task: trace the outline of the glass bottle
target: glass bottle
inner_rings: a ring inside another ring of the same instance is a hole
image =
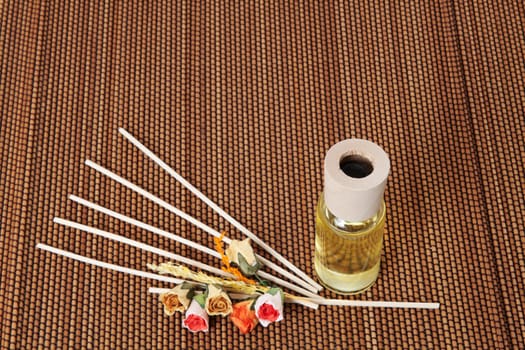
[[[324,191],[321,195],[317,206],[316,221],[315,255],[314,262],[316,272],[320,280],[327,288],[342,294],[356,294],[364,291],[374,284],[379,273],[386,212],[383,195],[390,167],[388,156],[379,146],[369,141],[357,139],[350,139],[338,143],[329,150],[325,159],[324,171],[325,175]]]

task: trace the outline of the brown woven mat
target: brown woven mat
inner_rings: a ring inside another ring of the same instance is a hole
[[[305,3],[293,1],[226,2],[160,1],[5,1],[0,1],[0,344],[2,348],[382,348],[463,348],[504,349],[525,347],[524,241],[525,69],[525,9],[519,1],[417,2],[342,1]],[[34,249],[38,241],[115,264],[145,270],[148,262],[162,262],[158,256],[51,223],[55,215],[114,232],[209,263],[216,263],[192,250],[70,202],[67,194],[76,194],[159,227],[212,246],[211,239],[191,225],[84,166],[84,159],[95,160],[216,228],[241,236],[121,137],[117,127],[125,127],[186,178],[297,265],[313,276],[314,207],[322,185],[322,159],[329,146],[348,137],[366,138],[381,144],[391,156],[392,172],[386,195],[388,219],[380,280],[360,299],[441,302],[439,311],[321,307],[317,312],[297,305],[287,307],[284,321],[242,336],[227,319],[214,319],[209,333],[192,334],[182,329],[180,317],[165,317],[156,297],[147,293],[147,288],[161,284],[79,263]]]

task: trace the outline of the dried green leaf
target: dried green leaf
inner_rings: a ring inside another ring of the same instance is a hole
[[[238,256],[239,268],[244,275],[247,276],[251,276],[255,275],[260,268],[261,266],[259,262],[257,260],[254,265],[250,265],[242,254],[238,253]]]

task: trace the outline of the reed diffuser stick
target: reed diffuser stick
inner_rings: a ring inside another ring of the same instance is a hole
[[[314,287],[319,291],[324,288],[305,273],[294,265],[283,256],[263,241],[239,222],[232,217],[195,187],[164,162],[123,128],[119,128],[119,132],[128,140],[147,156],[200,199],[221,216],[233,225],[255,243],[260,246],[269,253],[276,259],[293,272]]]
[[[302,305],[314,309],[318,309],[319,304],[315,302],[308,301],[302,298],[296,298],[288,296],[285,296],[285,303],[296,304]],[[243,293],[228,293],[228,296],[232,299],[240,300],[244,299],[253,298],[254,295]],[[166,293],[170,291],[170,289],[164,288],[154,287],[150,287],[148,290],[149,293],[154,294],[161,294]]]
[[[61,218],[55,217],[53,221],[58,224],[69,227],[117,241],[152,253],[202,269],[218,275],[233,278],[235,277],[223,271],[222,270],[182,256],[121,236],[105,231]],[[263,271],[257,272],[261,277],[279,285],[309,297],[318,297],[315,294],[291,284]],[[193,248],[201,247],[206,248],[205,252],[217,258],[221,258],[220,254],[206,247],[200,245],[190,240],[183,239],[184,241],[177,240]],[[92,208],[97,208],[98,206],[90,202],[74,196],[74,201]],[[155,233],[158,231],[165,233],[162,235],[172,238],[174,237],[183,238],[176,235],[171,234],[151,226],[144,224],[145,227],[153,228]],[[106,213],[115,213],[108,209],[100,207]]]
[[[143,243],[121,236],[105,231],[78,223],[55,217],[53,221],[58,224],[93,234],[119,242],[168,258],[199,269],[204,270],[217,275],[225,277],[233,278],[232,275],[222,270],[192,259],[160,249],[150,245]]]
[[[216,237],[222,236],[219,232],[208,226],[191,216],[185,213],[163,200],[111,171],[89,160],[86,160],[85,164],[95,170],[130,189],[142,195],[162,207],[188,221],[204,231]],[[316,289],[305,281],[290,273],[258,255],[256,256],[262,264],[267,266],[272,269],[312,292],[317,292]],[[228,244],[231,243],[231,239],[224,237],[223,241]],[[70,199],[75,200],[79,198],[75,196],[70,196]]]
[[[132,275],[136,276],[174,284],[178,284],[186,282],[185,280],[143,271],[133,269],[117,265],[104,262],[94,259],[83,256],[70,252],[47,245],[46,244],[38,243],[36,246],[37,249],[40,249],[57,255],[66,257],[84,263]]]
[[[403,308],[426,309],[438,309],[441,305],[438,303],[410,302],[379,301],[352,300],[330,299],[314,299],[319,305],[340,306],[368,307],[393,308]]]
[[[122,221],[158,235],[191,247],[217,258],[221,258],[220,254],[212,249],[190,240],[166,231],[132,218],[89,201],[74,195],[69,195],[70,200],[88,208],[95,210],[104,214]]]
[[[293,296],[285,298],[285,302],[299,304],[311,303],[319,305],[332,306],[368,307],[375,308],[394,308],[417,309],[438,309],[441,305],[437,303],[407,302],[375,301],[353,300],[327,299],[312,299]],[[154,294],[161,294],[168,291],[170,289],[154,287],[150,287],[148,292]],[[232,298],[237,299],[249,298],[252,295],[239,293],[235,294],[229,294]]]

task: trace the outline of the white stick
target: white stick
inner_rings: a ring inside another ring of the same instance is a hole
[[[207,197],[164,162],[123,128],[119,128],[120,133],[146,155],[184,186],[210,207],[244,234],[264,249],[289,269],[313,286],[319,291],[324,288],[316,282],[304,272],[299,269],[279,253],[259,238],[221,208]]]
[[[308,290],[312,293],[317,293],[317,289],[313,286],[309,284],[295,275],[291,274],[289,271],[285,270],[278,265],[258,254],[255,255],[258,261],[263,265],[286,277],[292,281],[300,285]],[[315,297],[320,297],[316,294],[315,294]]]
[[[259,270],[256,275],[258,275],[262,278],[280,285],[281,286],[287,288],[296,292],[303,295],[313,298],[320,298],[319,295],[301,288],[293,284],[286,281],[280,279],[268,273]]]
[[[429,309],[438,309],[441,305],[437,303],[403,302],[375,301],[348,300],[332,299],[325,299],[321,300],[317,299],[297,298],[296,300],[292,299],[285,300],[285,302],[296,303],[301,304],[305,301],[309,301],[312,303],[320,305],[337,306],[367,307],[396,308],[406,308]],[[149,293],[160,294],[167,292],[170,289],[160,288],[154,288],[152,287],[148,289]],[[250,297],[250,295],[244,294],[232,294],[234,293],[228,295],[234,299],[240,299]]]
[[[432,303],[410,302],[403,302],[381,301],[372,301],[352,300],[330,299],[313,299],[312,301],[322,305],[345,306],[368,307],[396,308],[405,308],[428,309],[438,309],[441,305],[438,303]]]
[[[142,249],[168,258],[174,260],[182,262],[188,265],[196,267],[224,277],[235,278],[234,276],[221,270],[199,262],[158,248],[105,231],[78,223],[56,217],[52,220],[58,224],[94,234]],[[257,272],[263,278],[307,296],[315,298],[317,295],[262,271]],[[75,196],[69,196],[72,200],[78,203],[97,210],[104,209],[103,212],[109,215],[116,214],[124,218],[129,218],[117,213]],[[172,238],[171,236],[182,238],[140,222],[137,222],[145,226],[140,226],[147,229],[151,228],[156,229],[151,232],[162,231],[166,237]],[[184,240],[183,243],[191,247],[198,248],[194,245],[199,245],[189,240]],[[215,258],[221,259],[220,254],[205,247],[200,246],[209,250]],[[204,252],[209,253],[206,249]]]
[[[299,299],[289,298],[285,297],[285,303],[295,304],[299,304],[313,309],[318,309],[319,305],[317,303],[309,301],[306,299]],[[228,296],[232,299],[244,299],[249,298],[254,296],[252,295],[240,293],[228,293]],[[163,288],[150,287],[148,290],[149,293],[154,294],[160,294],[167,293],[171,289]]]
[[[172,290],[168,288],[151,287],[148,289],[148,293],[155,294],[163,294],[168,292]]]
[[[219,237],[222,235],[217,231],[168,203],[136,185],[118,175],[103,167],[89,160],[86,160],[85,164],[90,167],[106,176],[142,195],[162,207],[186,220],[215,237]],[[312,286],[303,280],[274,264],[261,256],[257,255],[257,257],[261,263],[306,288],[312,292],[318,291]],[[231,239],[223,236],[223,241],[228,244],[231,243]],[[74,196],[70,196],[70,199],[75,200],[79,197]]]
[[[111,264],[90,258],[79,255],[66,251],[46,245],[38,242],[36,248],[44,250],[57,255],[62,256],[88,264],[112,270],[125,273],[136,276],[140,277],[147,278],[170,283],[179,284],[187,281],[175,278],[142,271],[124,267],[117,265]]]
[[[88,208],[95,210],[120,220],[156,234],[178,242],[196,249],[210,255],[220,259],[221,257],[219,253],[207,247],[172,233],[160,229],[114,211],[86,200],[74,195],[70,195],[69,199]]]
[[[220,269],[216,268],[192,259],[187,258],[177,254],[171,253],[167,251],[139,242],[105,231],[95,228],[60,218],[54,218],[54,222],[58,224],[94,234],[106,238],[148,251],[182,263],[188,265],[201,269],[220,276],[233,278],[233,276]]]
[[[216,237],[220,237],[220,233],[196,219],[149,192],[134,184],[111,171],[90,160],[86,160],[85,164],[93,169],[136,192],[162,207],[175,214],[203,230]],[[228,244],[232,241],[228,239],[226,242]]]

